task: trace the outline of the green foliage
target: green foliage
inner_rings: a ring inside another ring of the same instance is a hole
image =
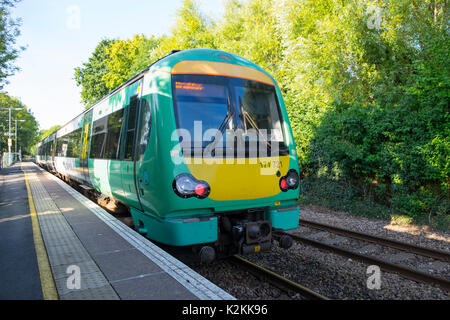
[[[349,212],[355,215],[381,219],[388,219],[392,211],[385,206],[379,204],[367,197],[363,197],[364,191],[361,185],[357,185],[352,181],[343,179],[335,180],[326,177],[310,176],[301,182],[301,192],[300,203],[303,205],[317,205],[337,211]]]
[[[183,50],[197,48],[215,48],[214,41],[214,35],[213,31],[214,25],[212,21],[211,21],[200,12],[198,2],[194,0],[183,0],[181,8],[177,10],[175,18],[177,19],[171,30],[171,34],[162,38],[159,45],[155,50],[153,54],[153,59],[156,60],[166,55],[173,50]]]
[[[98,45],[87,63],[83,63],[83,66],[75,68],[75,79],[78,86],[81,86],[81,97],[86,109],[106,95],[112,90],[130,78],[147,67],[153,61],[152,52],[158,45],[160,40],[153,37],[148,38],[144,36],[136,36],[130,40],[112,40],[104,39]]]
[[[38,124],[31,111],[17,99],[11,97],[4,93],[0,93],[0,152],[7,152],[8,148],[7,144],[8,142],[8,137],[3,134],[9,131],[9,111],[2,108],[19,108],[22,110],[15,110],[11,111],[11,120],[25,120],[22,122],[17,122],[17,149],[22,148],[22,154],[30,154],[33,152],[33,148],[39,140],[38,131]],[[14,134],[15,126],[13,121],[11,121],[11,133]],[[14,151],[14,141],[13,143],[12,151]]]
[[[75,68],[75,79],[78,86],[81,86],[81,98],[86,107],[86,108],[93,104],[104,96],[110,91],[106,83],[103,79],[110,71],[107,62],[111,59],[106,50],[113,45],[117,41],[105,39],[98,44],[88,62],[83,64],[83,66]]]
[[[419,221],[425,217],[430,221],[435,218],[443,225],[447,225],[449,212],[450,121],[449,117],[450,73],[449,5],[447,0],[352,0],[348,1],[332,0],[226,0],[224,17],[215,22],[202,14],[196,1],[184,0],[181,7],[176,13],[176,22],[169,34],[158,39],[141,35],[129,40],[115,42],[104,49],[105,55],[93,59],[99,62],[102,72],[92,72],[92,82],[78,82],[90,95],[98,97],[104,93],[92,84],[98,82],[110,90],[172,50],[204,47],[221,49],[240,55],[267,69],[274,77],[282,90],[297,146],[304,187],[301,196],[305,203],[315,203],[353,212],[365,212],[370,216],[385,217],[394,213],[407,215]]]
[[[20,24],[20,19],[14,20],[10,16],[9,8],[14,6],[20,0],[1,0],[0,3],[0,89],[2,89],[4,84],[7,83],[6,78],[14,74],[19,68],[12,64],[16,59],[20,51],[25,49],[23,47],[19,48],[14,48],[15,41],[20,33],[18,27]]]
[[[240,55],[259,65],[267,70],[277,78],[277,71],[281,64],[283,51],[281,49],[281,37],[277,29],[277,25],[276,8],[273,1],[267,0],[256,0],[243,3],[236,1],[229,1],[225,7],[225,19],[221,24],[216,24],[213,30],[215,35],[213,47]]]
[[[354,94],[333,99],[314,127],[304,165],[307,174],[333,180],[349,180],[360,189],[354,196],[354,200],[369,199],[385,206],[391,211],[406,214],[420,221],[424,215],[449,214],[449,193],[450,133],[448,108],[450,81],[449,69],[445,67],[449,62],[448,4],[444,1],[425,2],[391,1],[384,9],[383,23],[377,32],[367,31],[359,34],[358,38],[363,54],[356,65],[369,66],[371,71],[360,73],[355,79],[362,95]],[[363,24],[356,28],[365,29]]]
[[[101,79],[107,88],[112,89],[118,86],[150,65],[152,61],[152,50],[158,46],[159,40],[153,37],[148,38],[143,35],[139,36],[135,35],[133,39],[124,41],[118,40],[106,48],[106,54],[109,58],[105,60],[108,72],[103,75]]]

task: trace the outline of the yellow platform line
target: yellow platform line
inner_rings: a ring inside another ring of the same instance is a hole
[[[28,195],[28,199],[32,224],[33,236],[39,271],[41,283],[41,287],[44,300],[58,300],[58,296],[55,284],[51,270],[50,265],[45,247],[43,240],[37,215],[26,171],[23,169],[22,162],[21,167],[24,173],[27,191]]]

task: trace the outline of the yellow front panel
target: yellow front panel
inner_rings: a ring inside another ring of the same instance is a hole
[[[184,158],[187,165],[191,173],[196,179],[206,181],[211,187],[210,199],[220,201],[242,200],[262,198],[273,196],[281,192],[279,185],[279,179],[287,174],[289,167],[289,156],[282,156],[280,157],[221,159],[193,158]],[[275,174],[280,170],[280,178]]]

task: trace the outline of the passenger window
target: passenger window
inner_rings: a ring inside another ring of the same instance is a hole
[[[113,113],[108,116],[107,127],[107,136],[104,155],[103,158],[106,159],[119,159],[119,146],[120,142],[124,110],[125,109],[120,110]]]
[[[91,141],[90,158],[105,159],[119,159],[119,148],[121,137],[124,109],[115,112],[95,121],[94,121]],[[80,133],[76,138],[79,139],[79,144],[81,144],[81,130]]]
[[[72,137],[73,135],[74,134],[70,133],[65,136],[66,153],[65,151],[67,157],[73,157],[73,141]]]
[[[104,117],[93,122],[93,129],[91,142],[90,155],[89,157],[92,158],[97,159],[102,158],[105,141],[107,129],[107,117]]]
[[[64,136],[62,139],[61,153],[62,153],[64,157],[70,157],[77,158],[79,157],[80,149],[81,132],[81,128],[78,129]]]
[[[56,141],[56,147],[55,156],[60,157],[62,157],[62,139],[61,137],[56,139],[57,143]]]

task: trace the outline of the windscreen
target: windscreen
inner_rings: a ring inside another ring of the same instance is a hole
[[[172,83],[176,121],[180,136],[185,140],[187,135],[191,140],[182,142],[183,148],[205,148],[212,145],[222,147],[227,147],[228,132],[233,139],[241,135],[248,149],[251,142],[264,140],[263,144],[269,148],[275,141],[278,145],[280,150],[286,149],[282,128],[282,120],[276,92],[273,86],[259,82],[245,79],[218,76],[202,75],[173,75]]]

